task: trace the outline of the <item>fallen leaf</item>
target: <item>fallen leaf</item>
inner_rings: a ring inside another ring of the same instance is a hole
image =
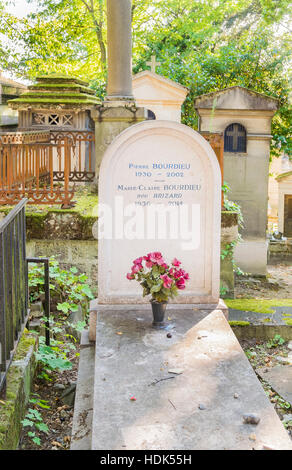
[[[56,441],[52,441],[51,444],[54,446],[58,447],[62,447],[62,443],[61,445],[60,443]]]
[[[124,333],[120,332],[116,332],[117,335],[122,335]]]
[[[69,436],[65,436],[64,438],[64,442],[70,442],[71,441],[71,437]]]
[[[253,441],[256,441],[256,436],[253,432],[251,435],[250,433],[249,439]]]

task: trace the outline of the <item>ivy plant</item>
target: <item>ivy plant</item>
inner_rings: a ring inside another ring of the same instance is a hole
[[[53,257],[51,257],[49,263],[50,287],[51,307],[51,311],[57,310],[62,313],[63,318],[67,318],[71,313],[77,310],[79,305],[86,308],[88,301],[94,298],[91,289],[87,282],[88,278],[85,273],[79,274],[76,267],[72,267],[68,270],[62,269],[58,261]],[[44,285],[45,281],[44,276],[43,267],[35,263],[31,263],[29,269],[28,276],[31,302],[41,299],[44,295]]]

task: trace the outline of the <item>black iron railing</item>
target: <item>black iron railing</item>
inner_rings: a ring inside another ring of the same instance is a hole
[[[40,263],[44,265],[44,278],[45,300],[44,305],[45,309],[45,344],[50,347],[50,291],[49,268],[49,258],[27,258],[27,263]]]
[[[25,206],[28,199],[23,199],[11,211],[0,224],[0,394],[5,395],[7,373],[17,347],[18,342],[25,327],[28,321],[29,314],[28,305],[28,263],[44,263],[45,290],[45,334],[46,344],[50,345],[49,317],[50,313],[49,270],[49,258],[26,258],[26,239]]]
[[[0,224],[0,391],[5,390],[6,376],[19,340],[28,319],[28,302],[27,269],[26,254],[25,207],[27,200],[23,199],[11,211]]]

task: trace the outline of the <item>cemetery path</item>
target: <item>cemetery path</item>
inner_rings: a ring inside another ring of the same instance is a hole
[[[236,279],[235,284],[235,298],[244,298],[279,299],[292,298],[292,267],[290,266],[280,264],[278,265],[268,265],[268,274],[267,279],[262,279],[257,277],[247,276],[241,276]]]

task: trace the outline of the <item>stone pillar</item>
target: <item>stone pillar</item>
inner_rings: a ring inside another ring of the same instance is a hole
[[[99,171],[103,155],[107,148],[118,135],[124,130],[130,126],[143,121],[147,119],[147,110],[144,108],[137,108],[133,105],[132,107],[124,106],[112,106],[112,107],[105,103],[105,107],[98,107],[94,110],[91,111],[91,116],[95,122],[95,182],[93,188],[97,187],[98,183]]]
[[[131,0],[107,0],[107,21],[108,65],[108,73],[107,94],[106,101],[124,101],[134,100],[132,89],[132,48],[131,25]]]
[[[140,107],[136,107],[132,90],[132,50],[131,27],[131,0],[107,0],[107,10],[108,36],[107,41],[108,63],[108,73],[107,96],[101,106],[97,106],[91,112],[91,116],[95,122],[95,180],[92,190],[98,187],[99,170],[104,153],[107,148],[118,135],[128,127],[136,124],[147,119],[147,109]]]

